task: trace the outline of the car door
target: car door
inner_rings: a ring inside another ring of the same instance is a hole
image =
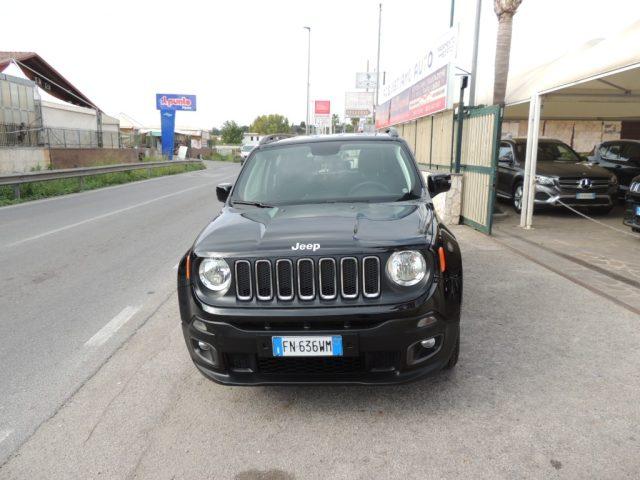
[[[515,156],[513,146],[510,142],[501,142],[498,157],[498,176],[496,190],[499,195],[506,197],[511,197],[512,191],[513,179],[517,171],[515,167]]]
[[[640,175],[640,143],[630,142],[626,142],[623,147],[618,160],[616,163],[616,174],[618,178],[621,190],[627,191],[634,176]]]

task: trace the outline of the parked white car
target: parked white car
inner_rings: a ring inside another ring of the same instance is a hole
[[[240,151],[241,161],[241,163],[245,163],[244,162],[248,157],[251,152],[257,145],[247,144],[249,145],[243,145]]]

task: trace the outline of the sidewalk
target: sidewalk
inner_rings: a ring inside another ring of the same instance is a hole
[[[281,387],[261,388],[221,387],[204,379],[191,363],[182,340],[175,294],[170,292],[155,314],[58,413],[42,426],[0,470],[2,479],[44,478],[259,479],[354,478],[637,478],[640,465],[640,331],[637,315],[537,263],[532,262],[505,245],[463,226],[454,229],[462,244],[465,269],[465,291],[460,362],[455,370],[418,383],[393,387]]]

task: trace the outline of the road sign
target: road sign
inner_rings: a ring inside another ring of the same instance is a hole
[[[356,75],[356,83],[355,88],[362,89],[375,89],[376,83],[376,72],[357,72]]]
[[[374,99],[374,92],[346,92],[345,97],[345,116],[352,118],[355,117],[366,117],[372,115]]]
[[[315,103],[315,114],[316,116],[321,115],[330,115],[330,101],[326,100],[316,100]]]

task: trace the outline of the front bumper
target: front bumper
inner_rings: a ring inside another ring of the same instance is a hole
[[[410,304],[376,307],[298,308],[299,317],[289,310],[286,317],[273,310],[257,311],[249,317],[238,309],[204,309],[194,297],[190,288],[184,288],[180,297],[183,334],[192,360],[201,373],[215,382],[227,385],[330,384],[393,384],[413,381],[441,370],[451,358],[459,338],[460,297],[444,298],[451,290],[433,285],[428,293]],[[271,336],[301,336],[326,335],[342,335],[344,355],[340,357],[272,357]],[[436,345],[429,349],[422,347],[420,341],[435,337]]]
[[[573,190],[565,190],[555,186],[540,185],[536,183],[535,205],[541,207],[551,207],[563,204],[573,207],[609,207],[614,205],[614,200],[616,197],[616,187],[610,188],[608,192],[596,192],[593,198],[578,198],[576,194],[581,193],[590,194],[588,190],[583,191]]]
[[[631,227],[635,231],[640,231],[640,196],[636,196],[632,197],[628,195],[626,200],[626,204],[623,221],[624,225]]]

